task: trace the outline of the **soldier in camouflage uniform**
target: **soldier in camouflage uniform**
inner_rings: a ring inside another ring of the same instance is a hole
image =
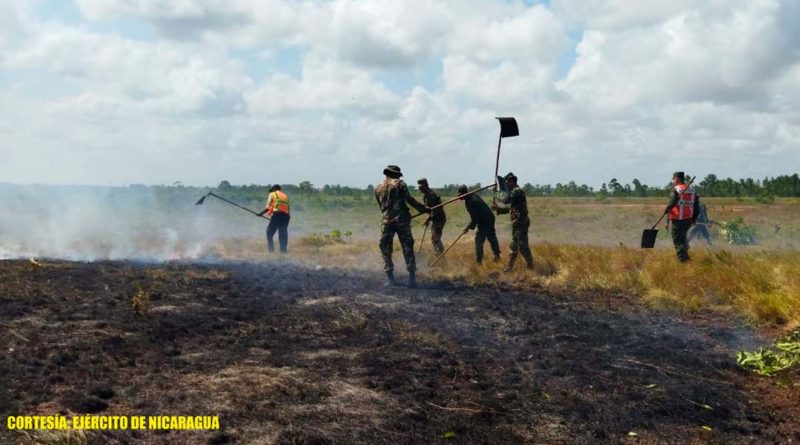
[[[381,236],[379,245],[381,250],[389,283],[395,285],[392,257],[394,234],[398,235],[409,276],[409,287],[416,287],[415,272],[414,242],[410,224],[411,217],[407,204],[411,205],[420,212],[430,213],[430,209],[421,204],[410,195],[406,183],[401,180],[402,174],[400,168],[394,165],[390,165],[384,169],[385,179],[375,187],[375,196],[382,213],[382,225]]]
[[[431,236],[431,241],[434,249],[437,255],[441,255],[444,250],[444,246],[441,240],[443,229],[446,223],[446,217],[443,206],[432,211],[430,216],[425,223],[426,226],[430,224]],[[430,208],[440,205],[442,201],[439,195],[432,190],[429,186],[426,178],[422,178],[417,181],[421,193],[423,193],[423,201],[424,205]]]
[[[530,225],[530,220],[528,214],[527,201],[525,192],[518,185],[516,176],[512,173],[508,173],[505,177],[509,190],[502,202],[505,206],[500,206],[493,204],[492,208],[499,214],[509,214],[512,224],[512,241],[510,247],[511,252],[509,258],[505,271],[512,271],[517,255],[521,253],[527,264],[528,269],[533,268],[533,259],[528,240],[528,233]]]
[[[470,230],[477,228],[475,239],[475,248],[476,262],[481,265],[484,252],[484,244],[488,240],[494,256],[494,261],[500,261],[500,249],[495,230],[495,217],[488,205],[483,200],[478,194],[464,195],[469,192],[467,186],[461,185],[457,191],[462,200],[464,200],[466,209],[470,217],[470,223],[463,231],[464,235]]]

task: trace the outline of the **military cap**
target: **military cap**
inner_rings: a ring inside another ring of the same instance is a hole
[[[400,167],[399,167],[395,165],[388,165],[383,171],[383,172],[386,176],[395,177],[402,177],[402,173]]]
[[[517,176],[512,172],[507,173],[504,178],[507,181],[512,180],[512,179],[516,181],[517,180]]]
[[[466,185],[462,185],[458,187],[457,192],[460,196],[461,195],[468,193],[468,189]]]
[[[417,180],[417,184],[420,185],[428,185],[428,182],[426,178],[421,178]]]

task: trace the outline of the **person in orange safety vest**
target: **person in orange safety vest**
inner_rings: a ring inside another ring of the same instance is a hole
[[[690,260],[689,253],[689,242],[687,238],[687,233],[696,220],[700,212],[699,210],[700,202],[695,189],[686,185],[684,172],[675,172],[673,175],[673,194],[671,199],[665,210],[669,218],[668,222],[671,227],[671,233],[678,260],[682,262],[686,262]]]
[[[259,215],[266,215],[270,218],[270,222],[267,227],[266,231],[267,243],[269,252],[274,252],[274,247],[273,238],[276,231],[278,232],[279,244],[281,253],[286,253],[288,245],[288,227],[290,219],[289,206],[289,198],[281,189],[280,185],[273,185],[270,189],[266,207]]]

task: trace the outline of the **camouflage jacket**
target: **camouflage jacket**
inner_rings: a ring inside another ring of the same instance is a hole
[[[424,204],[428,207],[433,207],[442,203],[440,196],[430,189],[428,192],[423,195],[423,200]],[[446,217],[443,206],[437,209],[432,211],[430,217],[431,222],[435,223],[444,224],[446,221]]]
[[[508,192],[501,202],[508,207],[500,207],[496,210],[498,214],[502,214],[509,213],[512,222],[524,222],[528,220],[528,214],[527,199],[524,190],[519,187],[516,187],[509,192]]]
[[[410,213],[407,204],[411,205],[420,212],[425,212],[425,206],[417,201],[411,196],[405,183],[400,179],[387,178],[375,187],[375,196],[382,213],[383,222],[406,222],[410,221]]]
[[[485,227],[494,225],[495,219],[491,209],[477,193],[475,194],[469,195],[464,198],[465,206],[469,214],[471,219],[467,229],[473,229],[477,226]]]

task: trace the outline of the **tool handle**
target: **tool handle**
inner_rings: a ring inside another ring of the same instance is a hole
[[[431,267],[435,266],[436,263],[443,257],[444,257],[447,252],[459,241],[461,237],[467,233],[463,231],[462,232],[443,252],[439,257],[437,257],[431,265]]]
[[[496,186],[496,182],[492,184],[488,185],[469,192],[463,195],[461,195],[445,202],[437,205],[431,208],[431,212],[432,211],[459,200],[466,196],[471,195],[484,190],[488,189],[488,188]],[[425,212],[421,212],[411,216],[411,220],[417,217],[427,213]]]
[[[256,212],[248,208],[242,206],[234,202],[213,193],[214,192],[209,192],[209,195],[217,198],[228,203],[248,212],[265,219],[267,220],[271,220],[270,218]]]

